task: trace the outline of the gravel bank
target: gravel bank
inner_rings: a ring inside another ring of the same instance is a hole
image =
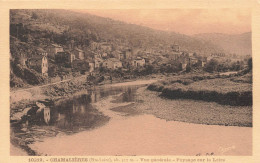
[[[136,109],[144,113],[152,114],[159,118],[165,119],[171,121],[178,121],[191,123],[213,125],[238,126],[248,127],[252,127],[252,106],[239,106],[221,105],[214,102],[209,102],[181,99],[173,100],[159,97],[160,92],[150,91],[144,87],[137,90],[137,99],[143,102]]]

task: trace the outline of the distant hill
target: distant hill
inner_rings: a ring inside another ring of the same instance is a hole
[[[222,48],[225,52],[230,53],[235,53],[241,55],[245,55],[252,54],[251,41],[251,32],[247,32],[247,33],[238,34],[236,35],[232,35],[216,33],[207,33],[194,35],[194,37],[200,40],[208,41]]]
[[[66,46],[73,40],[76,45],[87,46],[90,41],[107,41],[115,45],[122,45],[147,49],[157,47],[159,47],[159,44],[165,46],[169,46],[175,43],[179,44],[182,50],[207,54],[214,52],[223,52],[222,48],[209,41],[199,39],[189,36],[172,32],[161,31],[142,26],[132,24],[128,24],[120,21],[117,21],[107,18],[100,17],[85,13],[78,13],[73,11],[63,10],[10,10],[10,22],[11,26],[20,23],[24,25],[23,33],[17,32],[16,28],[11,28],[11,35],[21,41],[36,46],[45,46],[51,43],[57,43]]]

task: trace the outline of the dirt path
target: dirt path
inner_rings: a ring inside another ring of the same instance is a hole
[[[13,103],[18,102],[22,100],[30,100],[35,101],[33,100],[45,99],[49,97],[42,92],[48,89],[52,86],[57,85],[68,82],[73,81],[77,82],[80,81],[85,81],[86,77],[87,76],[83,75],[75,78],[74,78],[61,81],[53,83],[51,83],[43,85],[35,86],[33,87],[16,90],[11,91],[10,94],[10,103]]]
[[[62,83],[70,81],[74,79],[85,77],[87,76],[79,76],[81,77],[73,78],[69,79],[60,81],[58,82],[46,84],[37,86],[35,86],[28,88],[20,89],[11,91],[11,93],[15,92],[26,91],[30,90],[44,87],[48,86]]]
[[[10,92],[10,102],[11,104],[14,103],[24,100],[28,100],[32,101],[44,99],[49,98],[49,96],[47,95],[45,95],[44,91],[46,91],[46,89],[52,89],[51,86],[56,85],[57,85],[68,82],[74,82],[74,85],[77,86],[82,85],[80,84],[85,83],[86,77],[85,75],[71,79],[65,80],[59,82],[42,85],[29,88],[21,89],[13,91]],[[102,87],[109,87],[126,86],[137,85],[150,84],[157,81],[157,79],[143,80],[145,79],[138,79],[140,80],[133,81],[121,82],[117,83],[100,85]],[[79,91],[83,90],[81,89],[77,90]],[[59,86],[62,87],[64,86]]]
[[[153,79],[149,80],[141,80],[131,81],[118,83],[108,84],[104,86],[111,86],[115,87],[126,86],[141,85],[154,83],[155,82],[159,80],[156,79]]]

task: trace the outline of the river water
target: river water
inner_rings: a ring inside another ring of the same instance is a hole
[[[88,93],[54,103],[53,107],[45,108],[37,112],[23,123],[23,128],[16,129],[14,134],[25,132],[31,134],[42,129],[46,135],[32,140],[28,145],[31,149],[41,155],[189,155],[193,156],[198,155],[252,155],[252,128],[246,127],[241,127],[209,125],[194,124],[174,121],[167,121],[163,119],[156,118],[155,116],[139,112],[138,108],[140,104],[146,102],[137,98],[135,91],[144,85],[135,86],[120,85],[114,86],[112,85],[108,87],[101,87],[88,91]],[[54,131],[51,135],[48,131]]]

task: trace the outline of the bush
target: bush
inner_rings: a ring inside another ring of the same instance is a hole
[[[190,72],[191,71],[191,67],[192,66],[188,65],[186,67],[186,72]]]
[[[41,84],[39,83],[44,83],[44,79],[41,75],[36,72],[36,71],[25,68],[24,71],[24,78],[27,82],[28,83],[34,85]]]
[[[212,73],[212,72],[216,71],[219,64],[217,60],[213,59],[212,59],[208,62],[210,63],[207,63],[205,67],[205,71]]]

